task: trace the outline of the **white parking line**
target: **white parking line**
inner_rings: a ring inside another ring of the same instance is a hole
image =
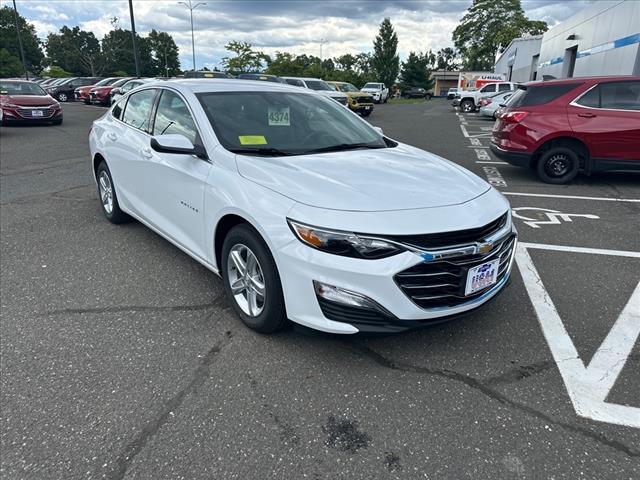
[[[464,136],[464,137],[469,138],[469,135],[464,125],[461,124],[460,127]]]
[[[640,252],[621,250],[613,250],[592,248],[568,246],[553,245],[549,244],[527,243],[521,242],[520,244],[527,248],[556,251],[581,253],[601,255],[608,255],[633,258],[640,258]]]
[[[505,165],[509,165],[505,162],[497,161],[477,161],[474,163],[481,164],[488,164]]]
[[[516,260],[528,294],[543,332],[577,415],[594,420],[614,424],[640,428],[640,408],[624,405],[608,403],[606,399],[623,369],[640,334],[640,281],[635,288],[629,300],[618,317],[614,325],[587,365],[582,360],[560,316],[539,275],[527,250],[529,248],[538,248],[583,253],[592,253],[617,256],[619,251],[520,243],[516,251]],[[637,253],[640,257],[640,252],[622,252],[626,253]]]
[[[640,199],[623,199],[619,198],[599,197],[576,196],[570,195],[541,194],[531,193],[509,192],[500,192],[505,195],[518,196],[528,196],[533,197],[554,198],[574,199],[585,200],[605,201],[622,202],[627,202],[640,203]]]

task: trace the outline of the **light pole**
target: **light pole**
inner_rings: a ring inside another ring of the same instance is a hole
[[[193,28],[193,12],[197,7],[203,5],[207,4],[203,2],[195,3],[197,4],[192,4],[191,0],[187,0],[187,2],[181,1],[177,3],[184,5],[190,12],[191,29],[192,43],[193,70],[196,71],[195,54],[194,29]]]
[[[25,58],[23,46],[21,36],[18,20],[18,16],[16,4],[15,0],[13,0],[14,14],[15,20],[15,24],[18,40],[21,58],[24,70],[26,80],[29,80],[27,66]]]
[[[132,0],[129,0],[130,17],[131,23],[132,36],[134,59],[136,73],[136,77],[140,78],[140,66],[138,50],[136,35],[134,15]]]
[[[323,38],[322,37],[319,41],[320,47],[320,59],[322,63],[323,57],[323,46],[326,42],[327,41]]]

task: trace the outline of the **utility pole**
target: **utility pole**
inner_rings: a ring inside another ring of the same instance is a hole
[[[134,15],[133,8],[132,0],[129,0],[129,4],[131,24],[132,36],[133,43],[134,57],[136,73],[136,77],[140,77],[140,70],[138,49],[136,35]]]
[[[323,46],[326,42],[327,41],[323,38],[322,37],[319,41],[320,45],[320,59],[322,63],[323,57]]]
[[[193,23],[193,12],[197,7],[203,5],[207,4],[203,2],[196,3],[194,6],[191,1],[192,0],[187,0],[188,3],[181,1],[177,3],[184,5],[190,12],[191,29],[192,43],[192,49],[193,69],[194,73],[196,71],[195,50],[194,34]]]
[[[29,81],[27,66],[24,53],[20,30],[18,21],[19,21],[16,4],[15,0],[13,0],[14,14],[15,20],[15,24],[18,40],[20,53],[25,75],[25,79]]]

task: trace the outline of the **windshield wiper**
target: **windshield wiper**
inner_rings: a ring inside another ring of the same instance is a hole
[[[338,151],[342,151],[356,149],[364,148],[369,149],[374,149],[387,148],[386,145],[373,145],[369,143],[354,143],[350,144],[344,143],[335,145],[308,150],[303,153],[307,154],[312,153],[317,153]]]
[[[265,147],[261,148],[241,148],[229,149],[230,152],[238,154],[248,154],[268,156],[285,156],[294,155],[294,153],[289,152],[269,147]]]

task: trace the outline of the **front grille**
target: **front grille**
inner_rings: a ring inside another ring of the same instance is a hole
[[[440,233],[415,235],[403,235],[385,236],[381,237],[397,242],[413,246],[420,249],[435,249],[470,244],[481,241],[485,238],[498,231],[506,225],[508,218],[508,214],[506,213],[488,224],[478,228]]]
[[[40,119],[43,118],[49,118],[53,115],[54,111],[50,106],[44,106],[41,108],[20,108],[16,110],[21,117],[26,118]],[[34,116],[33,113],[34,109],[42,112],[42,116]]]
[[[369,97],[371,96],[367,97],[355,97],[354,99],[357,103],[362,104],[368,104],[373,103],[373,97]]]
[[[455,307],[481,296],[503,280],[507,272],[515,243],[516,236],[512,234],[496,244],[492,252],[484,255],[479,254],[462,256],[452,259],[421,263],[394,275],[394,280],[406,296],[410,298],[416,305],[424,309]],[[499,259],[496,284],[469,295],[465,297],[465,290],[468,270],[472,268],[497,258]]]
[[[346,97],[335,97],[334,100],[335,100],[339,103],[343,105],[347,105],[347,101],[348,101]]]

